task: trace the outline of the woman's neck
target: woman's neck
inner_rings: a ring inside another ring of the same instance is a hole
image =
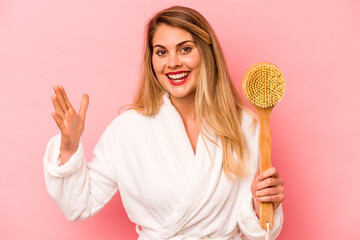
[[[196,122],[195,103],[195,92],[192,94],[182,98],[178,98],[171,96],[170,95],[170,100],[179,113],[185,125],[186,124]]]

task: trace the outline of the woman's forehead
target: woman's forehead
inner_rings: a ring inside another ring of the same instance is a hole
[[[183,29],[176,27],[171,26],[164,24],[160,24],[157,28],[154,34],[152,41],[152,46],[160,45],[166,47],[166,48],[170,47],[174,47],[178,45],[180,43],[186,41],[194,41],[194,40],[191,34],[187,31]]]

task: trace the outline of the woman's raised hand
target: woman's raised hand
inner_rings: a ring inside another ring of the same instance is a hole
[[[61,132],[60,159],[60,165],[62,165],[69,160],[72,154],[76,152],[80,138],[84,130],[85,121],[86,113],[88,106],[89,102],[89,98],[87,94],[82,94],[81,105],[78,114],[73,107],[67,97],[66,93],[63,87],[59,85],[53,87],[55,94],[56,95],[51,97],[56,112],[50,113],[55,121]]]

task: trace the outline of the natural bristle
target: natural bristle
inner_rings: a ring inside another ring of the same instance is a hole
[[[263,108],[267,108],[273,106],[280,101],[285,91],[285,81],[284,76],[279,68],[272,64],[268,63],[261,63],[253,66],[248,69],[243,78],[242,85],[242,89],[246,98],[254,105]]]

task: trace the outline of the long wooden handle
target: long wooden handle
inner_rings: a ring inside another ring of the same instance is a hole
[[[271,149],[272,145],[269,121],[270,123],[270,117],[271,111],[273,107],[263,109],[257,107],[257,112],[258,110],[260,124],[259,141],[260,166],[260,173],[264,172],[267,169],[271,167]],[[273,226],[273,212],[274,208],[272,202],[267,202],[265,203],[260,203],[260,224],[263,229],[267,230],[266,222],[269,222],[269,227],[272,228]]]

